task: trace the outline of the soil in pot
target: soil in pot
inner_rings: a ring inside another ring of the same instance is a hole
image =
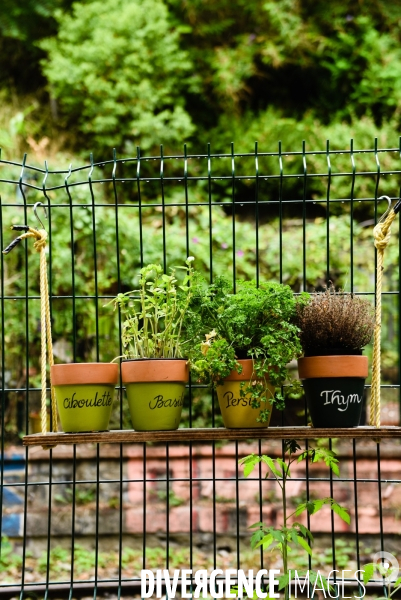
[[[222,385],[217,386],[217,394],[225,428],[265,428],[269,425],[272,408],[269,398],[274,396],[275,388],[271,384],[267,384],[268,389],[266,402],[261,399],[261,408],[253,408],[251,405],[251,398],[249,393],[245,397],[241,397],[241,384],[245,382],[246,386],[252,380],[253,370],[253,363],[252,359],[241,359],[237,361],[242,365],[243,369],[241,375],[234,371],[227,377]],[[264,422],[257,421],[261,411],[267,408],[270,412],[268,420]]]
[[[136,359],[121,362],[123,384],[125,385],[133,428],[138,431],[174,430],[178,428],[180,422],[185,393],[185,386],[189,378],[189,371],[186,359]]]
[[[364,388],[365,380],[368,374],[368,357],[353,355],[338,355],[336,356],[312,356],[299,359],[299,376],[303,383],[308,407],[312,422],[314,427],[328,428],[347,427],[357,427],[360,423],[363,406]]]
[[[118,380],[118,365],[110,363],[69,363],[71,364],[52,365],[51,370],[51,376],[55,391],[59,415],[63,431],[67,433],[73,433],[96,431],[104,431],[108,429],[116,385]]]

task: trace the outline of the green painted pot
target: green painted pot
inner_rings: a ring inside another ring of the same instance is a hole
[[[303,383],[309,412],[314,427],[325,428],[347,428],[359,426],[363,407],[364,383],[368,373],[368,358],[360,355],[330,355],[328,356],[315,356],[305,357],[298,360],[299,376]]]
[[[275,389],[273,385],[267,384],[269,398],[266,398],[266,402],[262,401],[260,408],[253,408],[250,404],[251,399],[248,393],[243,399],[240,395],[241,385],[243,382],[248,383],[252,380],[253,372],[253,359],[241,359],[237,361],[243,366],[242,374],[238,374],[235,370],[231,372],[222,385],[217,386],[217,394],[224,425],[227,428],[266,428],[269,424],[271,416],[272,405],[269,399],[273,397]],[[261,410],[266,408],[270,410],[268,421],[262,422],[257,421]]]
[[[133,428],[138,431],[173,430],[178,428],[180,421],[185,392],[185,385],[189,378],[187,359],[135,359],[121,362],[122,381],[126,388],[127,396]]]
[[[110,363],[72,363],[68,364],[56,365],[51,367],[51,378],[55,391],[58,410],[63,431],[67,433],[98,431],[108,430],[116,384],[118,380],[118,365]]]

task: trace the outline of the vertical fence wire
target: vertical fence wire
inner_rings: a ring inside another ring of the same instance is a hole
[[[236,291],[236,181],[234,145],[233,141],[231,144],[231,198],[232,220],[232,258],[233,280],[233,288],[234,294]]]
[[[75,542],[76,502],[76,491],[77,469],[77,448],[75,444],[73,446],[72,478],[72,486],[71,503],[72,507],[71,522],[71,543],[70,550],[71,554],[70,571],[70,587],[69,600],[73,600],[74,582],[75,584],[74,572],[75,550]]]
[[[326,148],[327,174],[326,202],[326,259],[327,263],[326,270],[326,281],[328,282],[330,279],[330,196],[331,190],[332,170],[330,158],[330,143],[327,139]]]
[[[69,177],[71,177],[72,165],[70,165],[68,174],[66,176],[64,181],[69,203],[70,238],[71,262],[71,288],[74,292],[76,288],[75,283],[75,278],[74,239],[74,234],[73,201],[68,184]],[[77,325],[76,320],[76,304],[75,293],[72,294],[72,334],[73,344],[72,348],[73,352],[73,362],[76,362],[77,358],[77,333],[76,329]]]
[[[352,455],[353,459],[353,487],[354,495],[353,493],[354,505],[355,531],[356,552],[357,566],[358,572],[361,568],[360,551],[359,526],[358,503],[358,491],[357,468],[357,462],[356,441],[354,438],[352,442],[353,451]],[[362,589],[360,584],[358,584],[358,593],[361,594]]]
[[[25,471],[25,483],[23,507],[23,544],[22,559],[21,582],[21,590],[20,599],[22,600],[24,593],[26,566],[27,534],[27,515],[28,493],[28,468]],[[26,240],[24,246],[25,272],[24,282],[25,302],[25,317],[24,321],[25,329],[25,343],[28,344],[29,334],[29,311],[30,307],[29,300],[29,280],[28,257],[28,246]],[[27,203],[22,184],[27,156],[28,155],[24,154],[19,181],[19,188],[23,201],[23,206],[24,222],[28,223],[27,212]],[[25,375],[24,379],[25,383],[24,392],[26,406],[29,407],[29,383],[28,379],[29,367],[29,356],[27,351],[25,354]],[[28,430],[28,413],[25,414],[25,430]],[[28,452],[26,448],[25,460],[27,465],[28,461]]]
[[[354,154],[354,141],[355,140],[351,139],[350,144],[350,158],[352,166],[351,191],[350,189],[350,282],[349,291],[353,293],[354,289],[354,192],[355,188],[356,168]]]
[[[336,539],[335,532],[335,524],[334,513],[335,512],[331,511],[330,518],[331,524],[330,522],[331,528],[331,540],[332,562],[332,568],[334,572],[334,586],[336,582],[336,547],[335,543]],[[335,500],[334,488],[333,481],[333,474],[330,468],[329,472],[330,488],[330,497]],[[332,445],[332,441],[330,438],[329,443],[329,450],[332,451],[333,449]],[[336,597],[339,597],[337,586],[336,587]]]
[[[143,504],[142,536],[142,568],[144,571],[147,567],[147,559],[146,555],[147,543],[147,536],[146,532],[147,528],[147,492],[146,487],[147,481],[147,447],[145,442],[143,445],[143,460],[142,465],[143,469],[142,474]]]
[[[259,258],[259,229],[260,225],[259,218],[259,171],[258,148],[258,144],[259,143],[255,142],[255,245],[256,243],[255,252],[256,257],[255,266],[255,275],[256,285],[259,286],[260,273]]]
[[[119,525],[118,540],[118,600],[121,596],[122,566],[123,544],[123,504],[124,500],[123,496],[124,464],[124,457],[123,444],[119,444]],[[121,286],[120,251],[118,196],[116,181],[117,155],[114,148],[113,153],[113,162],[112,179],[115,217],[115,233],[116,245],[115,249],[117,280],[117,292],[121,293]],[[119,425],[122,430],[123,427],[123,413],[122,400],[123,396],[121,374],[120,372],[118,390],[118,399],[120,403],[119,416]],[[121,311],[119,307],[118,311],[119,353],[121,357],[123,350],[121,337],[122,323]]]

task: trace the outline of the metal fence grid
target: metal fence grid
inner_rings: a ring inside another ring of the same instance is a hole
[[[57,169],[29,164],[26,155],[20,163],[0,159],[0,244],[3,248],[12,240],[11,223],[37,225],[31,207],[40,200],[48,210],[49,280],[55,354],[58,361],[109,360],[121,353],[121,319],[103,306],[120,291],[132,290],[139,268],[150,262],[160,262],[166,271],[193,254],[196,266],[211,280],[222,273],[237,278],[271,279],[290,284],[295,291],[319,289],[330,280],[348,290],[374,299],[376,258],[370,229],[387,207],[379,198],[385,194],[398,201],[401,169],[401,147],[384,148],[356,149],[352,141],[347,149],[308,150],[286,151],[279,144],[276,152],[253,151],[248,153],[228,152],[190,155],[185,146],[182,154],[142,156],[139,148],[135,158],[114,158],[76,168]],[[268,504],[274,505],[271,485],[260,468],[259,477],[244,480],[237,465],[246,448],[237,441],[231,444],[231,466],[228,475],[219,462],[220,443],[203,443],[211,458],[209,471],[198,472],[198,443],[141,445],[141,459],[135,463],[137,472],[127,472],[127,445],[115,445],[112,471],[105,469],[110,447],[98,444],[89,450],[89,473],[80,471],[81,448],[75,444],[63,460],[57,449],[48,451],[40,466],[36,448],[18,448],[18,439],[29,430],[29,414],[38,408],[37,370],[40,351],[38,269],[37,258],[27,243],[1,259],[1,370],[0,573],[0,597],[21,598],[100,597],[108,592],[119,598],[139,597],[139,570],[154,567],[169,569],[178,564],[187,568],[241,568],[250,561],[254,569],[263,568],[273,559],[265,553],[246,554],[250,534],[242,514],[249,501],[245,487],[257,484],[254,506],[260,521]],[[356,566],[361,567],[366,536],[361,523],[359,497],[375,496],[374,549],[399,551],[397,508],[382,498],[400,483],[399,474],[384,461],[400,459],[399,441],[352,440],[342,445],[328,436],[327,447],[336,447],[348,466],[340,478],[307,468],[293,479],[306,499],[314,496],[314,486],[326,486],[331,497],[344,494],[353,514],[352,528],[343,533],[331,513],[328,531],[329,565],[334,569],[339,563],[339,538],[354,549]],[[383,296],[383,399],[395,409],[395,423],[399,423],[400,308],[399,279],[400,238],[396,221],[385,262],[386,271]],[[189,387],[185,416],[187,427],[215,427],[221,423],[213,394],[194,382]],[[180,533],[171,524],[178,483],[187,488],[186,516]],[[276,415],[274,424],[307,424],[305,405],[301,402]],[[127,530],[125,509],[130,504],[127,489],[137,489],[142,520]],[[91,550],[84,551],[79,544],[85,536],[79,521],[85,497],[94,522],[89,534]],[[121,387],[111,426],[117,429],[130,428],[123,391]],[[198,487],[209,490],[210,503],[206,511],[211,526],[202,528],[198,521]],[[149,533],[154,515],[153,492],[166,519],[157,539]],[[61,506],[67,506],[68,533],[62,554],[57,532]],[[115,558],[105,558],[111,531],[103,509],[105,501],[113,511],[113,539]],[[281,444],[258,441],[251,447],[258,453],[282,454]],[[41,528],[41,559],[35,562],[31,555],[35,527]],[[219,523],[225,502],[231,506],[229,527],[223,535]],[[181,451],[186,465],[180,477],[171,465]],[[130,537],[139,540],[140,553],[127,552]],[[34,503],[41,503],[41,525],[33,520]],[[159,469],[151,470],[149,457],[157,448]],[[371,459],[369,474],[359,466],[368,455]],[[106,560],[115,560],[112,574],[103,567]],[[202,544],[207,548],[201,561],[197,553]],[[86,572],[81,569],[85,552],[88,558]],[[228,559],[220,552],[229,544]],[[227,485],[231,496],[222,501]],[[12,457],[8,448],[19,449]]]

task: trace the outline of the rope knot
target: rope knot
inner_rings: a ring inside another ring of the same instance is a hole
[[[384,251],[390,241],[391,233],[390,229],[384,228],[385,223],[378,223],[374,228],[373,232],[374,240],[374,244],[377,249],[381,251]]]
[[[34,248],[37,252],[41,252],[41,250],[45,248],[47,243],[47,238],[48,236],[46,231],[42,229],[37,231],[35,235],[36,239],[34,243]]]
[[[374,244],[378,250],[383,252],[387,246],[390,240],[391,234],[391,225],[397,214],[392,211],[387,217],[385,221],[377,223],[373,230]]]

